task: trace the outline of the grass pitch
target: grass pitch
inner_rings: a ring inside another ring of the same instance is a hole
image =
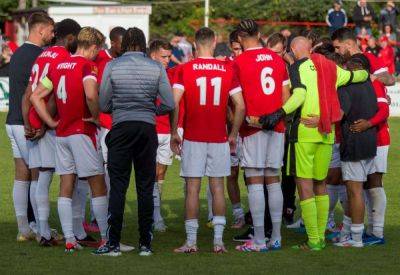
[[[175,161],[174,165],[168,170],[163,192],[162,212],[168,226],[168,232],[156,234],[153,243],[155,254],[151,257],[138,257],[137,252],[127,253],[117,258],[97,257],[90,254],[91,250],[87,248],[72,255],[66,255],[62,246],[55,248],[40,248],[36,242],[26,243],[16,243],[17,229],[12,200],[12,187],[14,170],[11,150],[4,126],[6,115],[1,112],[0,117],[0,270],[2,274],[150,274],[257,274],[264,273],[307,274],[330,273],[367,274],[381,273],[388,274],[400,274],[400,266],[398,259],[400,255],[400,218],[399,214],[400,204],[400,190],[399,186],[400,170],[399,135],[400,119],[390,120],[392,143],[390,151],[389,172],[385,179],[385,187],[388,200],[385,233],[387,244],[383,246],[358,249],[349,249],[337,248],[330,245],[324,251],[306,253],[293,250],[289,247],[305,240],[305,236],[283,229],[283,250],[260,254],[248,254],[236,252],[234,248],[236,244],[231,240],[234,235],[242,231],[227,229],[224,237],[229,253],[222,255],[211,254],[213,232],[205,227],[207,213],[206,209],[205,184],[202,188],[201,215],[198,242],[200,253],[193,255],[177,255],[171,252],[175,248],[183,244],[185,237],[183,219],[183,201],[182,180],[179,176],[179,163]],[[137,204],[133,178],[128,193],[125,215],[125,223],[122,242],[137,246],[138,235],[137,228]],[[61,230],[57,215],[58,176],[54,178],[51,188],[51,226]],[[242,180],[241,182],[243,205],[247,207],[247,195]],[[227,199],[228,211],[227,209],[228,225],[232,222],[230,205]]]

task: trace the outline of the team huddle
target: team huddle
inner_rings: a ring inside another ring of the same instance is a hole
[[[146,56],[158,64],[169,82],[160,84],[168,93],[159,92],[152,107],[158,115],[154,124],[158,138],[152,206],[152,229],[140,224],[141,235],[139,255],[152,255],[150,231],[166,232],[167,228],[161,212],[162,193],[167,167],[172,165],[174,156],[180,160],[180,176],[184,178],[185,222],[186,239],[183,245],[175,249],[174,253],[194,253],[198,251],[197,236],[199,225],[199,195],[202,177],[208,177],[207,193],[209,212],[209,226],[214,229],[213,248],[214,253],[226,253],[223,235],[226,226],[225,177],[234,219],[231,228],[238,229],[248,223],[241,202],[238,182],[239,166],[243,169],[247,190],[252,236],[236,247],[239,252],[264,252],[282,249],[281,225],[285,212],[281,179],[285,175],[293,176],[298,191],[302,219],[308,240],[292,248],[309,251],[324,250],[327,239],[339,247],[357,247],[385,243],[383,234],[386,200],[382,179],[387,169],[387,159],[390,140],[387,121],[389,104],[385,85],[393,85],[394,79],[372,54],[361,53],[351,29],[338,29],[330,39],[301,36],[295,37],[290,44],[279,34],[272,34],[264,46],[258,24],[247,18],[239,23],[229,37],[233,55],[229,57],[215,57],[216,35],[210,28],[200,28],[195,35],[195,59],[168,69],[173,47],[164,40],[150,41]],[[29,81],[25,86],[21,102],[22,119],[10,112],[7,122],[7,132],[11,140],[16,168],[13,197],[18,226],[18,241],[37,240],[41,246],[54,246],[65,240],[65,252],[72,252],[85,246],[94,247],[93,254],[115,256],[134,249],[121,243],[122,215],[117,217],[110,201],[116,185],[110,182],[108,165],[116,161],[110,158],[107,146],[114,141],[110,138],[121,116],[115,107],[125,100],[119,93],[110,94],[109,90],[118,88],[114,72],[118,70],[116,61],[130,52],[142,50],[128,47],[130,39],[138,39],[140,30],[117,27],[110,31],[111,49],[103,49],[106,37],[93,27],[82,27],[70,18],[57,23],[45,14],[33,14],[29,22],[30,38],[13,56],[14,62],[24,62],[32,58]],[[54,172],[60,176],[58,210],[63,236],[50,228],[49,221],[49,188]],[[85,208],[89,193],[91,210],[101,236],[100,242],[86,234],[84,226]],[[340,231],[334,227],[334,211],[339,198],[344,210],[343,223]],[[34,213],[34,226],[27,221],[28,196]],[[364,230],[365,204],[369,226]],[[167,107],[172,98],[174,107]]]

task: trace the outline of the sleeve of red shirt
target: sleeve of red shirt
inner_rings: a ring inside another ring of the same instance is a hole
[[[83,81],[87,79],[92,79],[96,81],[97,82],[98,73],[98,69],[96,65],[94,63],[90,63],[88,62],[83,65],[82,73]]]
[[[386,88],[378,80],[374,80],[373,84],[377,98],[378,104],[378,110],[374,117],[372,117],[369,121],[373,127],[385,121],[389,116],[389,107],[387,99]]]
[[[184,66],[178,66],[175,72],[173,80],[173,88],[181,90],[185,90],[183,79],[183,71],[182,67]]]
[[[236,67],[232,66],[233,72],[232,81],[229,94],[231,96],[237,93],[242,91],[242,90],[239,79],[237,72],[234,68]]]
[[[387,71],[388,69],[385,65],[383,61],[379,58],[372,54],[369,54],[368,57],[368,59],[370,63],[370,70],[372,74],[378,74]]]

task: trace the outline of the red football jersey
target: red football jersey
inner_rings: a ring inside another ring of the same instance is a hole
[[[38,84],[40,80],[47,76],[50,70],[54,68],[57,64],[61,62],[71,54],[64,47],[60,46],[54,46],[48,48],[39,55],[36,60],[32,68],[31,74],[29,82],[32,87],[32,91],[34,91]],[[32,128],[36,129],[40,129],[43,123],[32,105],[29,111],[29,121]],[[45,99],[47,103],[48,97]]]
[[[197,142],[223,143],[227,141],[227,126],[226,115],[229,96],[241,91],[241,89],[232,66],[227,65],[225,61],[220,61],[214,58],[197,58],[179,67],[175,74],[173,87],[184,91],[183,97],[185,104],[184,108],[185,112],[183,125],[184,133],[184,139]]]
[[[99,85],[101,84],[102,77],[105,67],[109,61],[111,61],[113,58],[106,49],[100,51],[98,55],[94,61],[95,62],[98,69],[98,77],[97,77]],[[99,118],[100,123],[101,127],[109,129],[111,129],[112,125],[112,117],[110,114],[100,113]]]
[[[246,116],[255,116],[257,117],[275,112],[282,107],[283,103],[282,98],[282,87],[289,84],[289,78],[287,72],[286,65],[283,59],[271,50],[264,48],[255,48],[246,50],[234,60],[234,67],[238,75],[241,86],[243,90],[243,95],[246,107]],[[250,127],[244,123],[240,131],[241,137],[249,136],[259,131],[261,129]],[[282,120],[277,125],[274,130],[283,134],[285,131],[284,121]]]
[[[380,59],[371,53],[367,52],[363,52],[364,56],[366,56],[369,61],[370,65],[370,73],[373,74],[377,74],[388,71],[388,69]]]
[[[387,95],[387,90],[385,86],[380,81],[376,80],[372,82],[374,83],[373,84],[376,95],[378,104],[378,109],[384,107],[382,108],[387,108],[387,112],[389,107],[389,105],[388,107]],[[390,136],[388,123],[387,119],[377,125],[377,146],[383,146],[390,145]],[[383,106],[379,106],[383,104],[386,104]]]
[[[93,138],[96,133],[96,126],[92,123],[82,121],[85,118],[90,118],[91,116],[89,109],[86,102],[86,98],[83,83],[85,80],[90,79],[97,81],[97,68],[94,62],[78,55],[74,55],[67,58],[56,66],[56,68],[49,73],[49,78],[53,84],[59,118],[59,124],[56,130],[56,135],[60,137],[64,137],[76,134],[85,134]]]
[[[169,115],[167,114],[168,115],[156,116],[156,130],[157,134],[169,134],[170,132],[170,128]],[[174,74],[176,70],[176,65],[175,67],[167,69],[167,72],[168,78],[171,84],[173,82]],[[158,98],[156,101],[157,106],[159,103],[160,105],[160,102]]]

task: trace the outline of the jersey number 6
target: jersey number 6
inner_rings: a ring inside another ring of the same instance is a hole
[[[269,67],[265,67],[261,72],[261,86],[265,95],[270,95],[274,92],[275,88],[275,81],[271,76],[273,72],[273,69]]]

